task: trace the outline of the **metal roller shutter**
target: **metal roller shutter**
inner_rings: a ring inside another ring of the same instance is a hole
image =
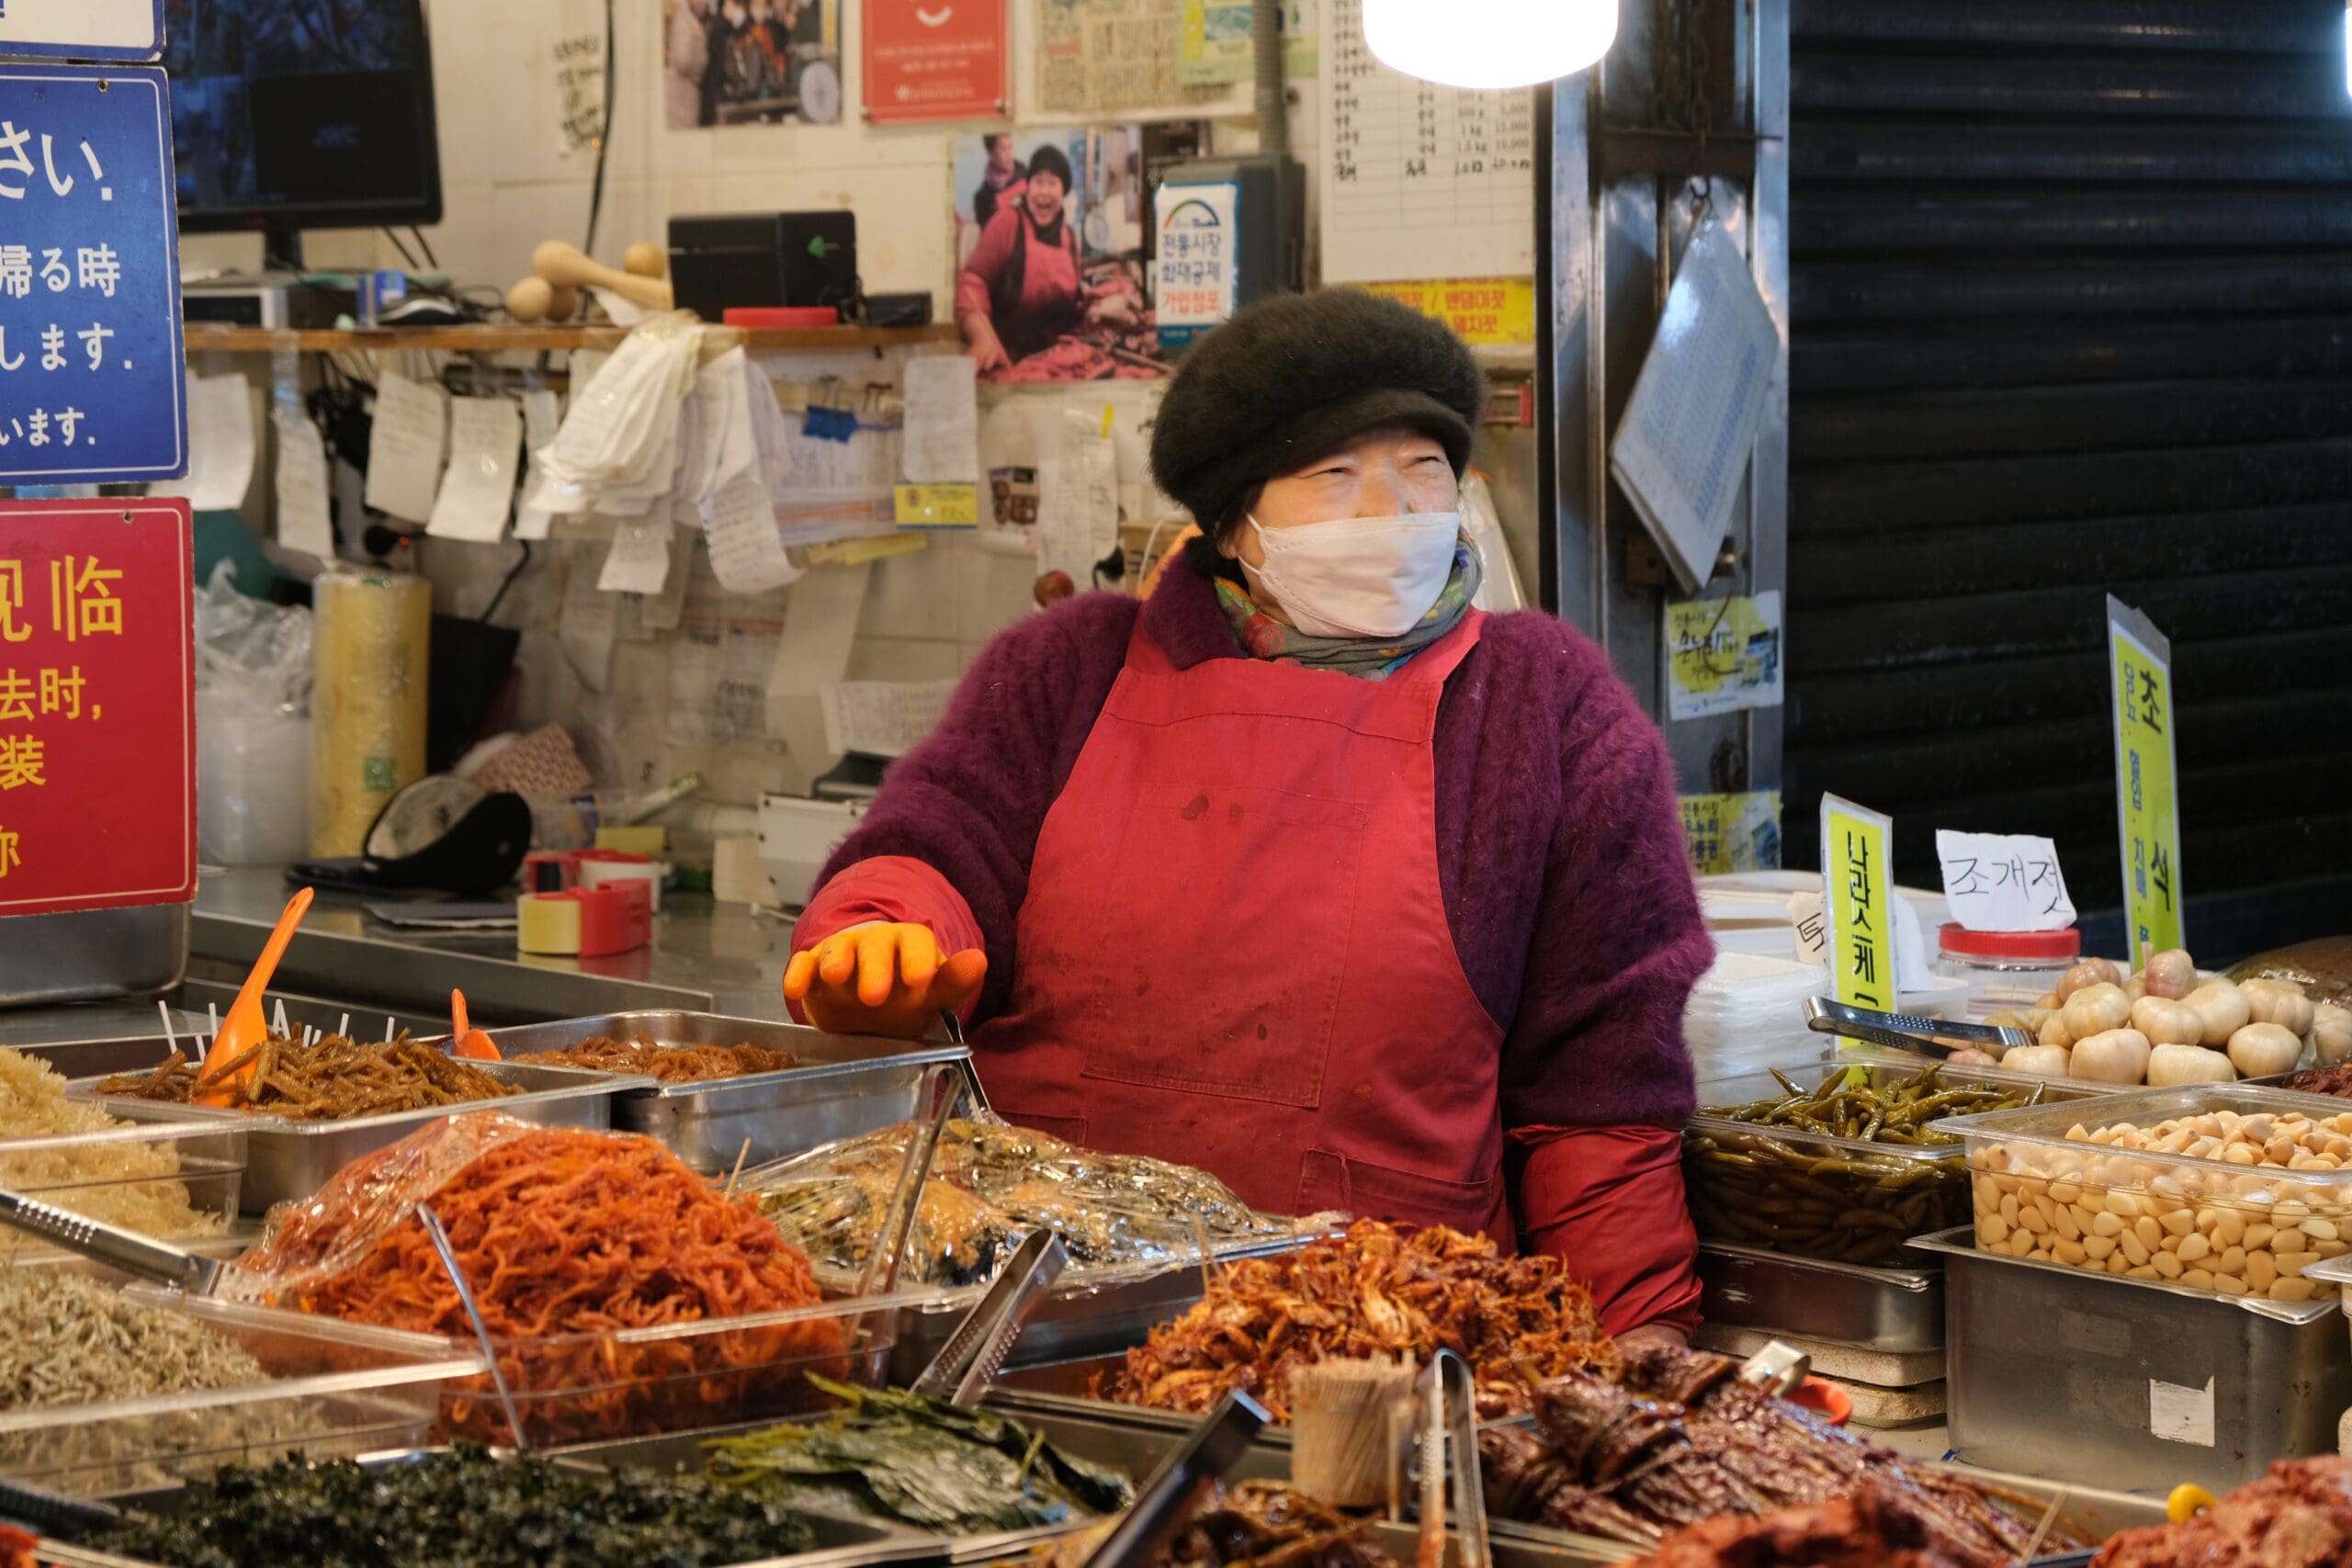
[[[2343,0],[1794,0],[1792,55],[1792,346],[1786,771],[1789,863],[1817,865],[1816,800],[1828,788],[1897,816],[1897,874],[1934,886],[1932,829],[1951,827],[2052,835],[2101,947],[2121,951],[2110,731],[2101,640],[2103,591],[2145,609],[2175,640],[2188,931],[2201,959],[2352,927],[2352,128]]]

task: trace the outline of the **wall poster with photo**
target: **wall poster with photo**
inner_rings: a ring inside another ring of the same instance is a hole
[[[841,0],[662,0],[664,118],[670,130],[783,122],[837,123],[843,114]]]
[[[1153,378],[1166,373],[1152,303],[1148,171],[1207,152],[1206,125],[1186,121],[963,136],[954,141],[953,197],[958,266],[954,313],[983,379],[1006,383]]]

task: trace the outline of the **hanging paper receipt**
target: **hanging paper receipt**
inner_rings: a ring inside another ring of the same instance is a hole
[[[1696,591],[1712,577],[1770,389],[1778,349],[1778,332],[1735,240],[1717,224],[1709,221],[1692,238],[1610,452],[1611,469],[1686,591]]]
[[[822,695],[828,748],[836,752],[895,758],[910,750],[935,728],[956,687],[954,680],[925,682],[843,682],[824,687]]]
[[[2050,839],[2029,836],[1981,834],[1939,829],[1936,840],[1944,892],[1954,917],[1963,929],[1975,931],[2041,931],[2063,930],[2074,924],[2076,912],[2066,889],[2054,845]]]

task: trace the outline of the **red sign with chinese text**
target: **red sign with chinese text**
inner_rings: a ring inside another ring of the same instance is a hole
[[[187,500],[0,502],[0,917],[188,901],[195,889],[196,829],[191,511]]]
[[[1008,105],[1009,25],[1007,0],[866,0],[862,30],[865,117],[884,123],[1004,118]]]

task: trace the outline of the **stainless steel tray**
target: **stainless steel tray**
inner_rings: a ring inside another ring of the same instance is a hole
[[[1193,1418],[1109,1405],[1107,1415],[1034,1409],[990,1395],[989,1404],[1006,1411],[1069,1453],[1112,1467],[1140,1482],[1196,1425]],[[1623,1562],[1639,1554],[1635,1547],[1561,1532],[1530,1532],[1497,1522],[1496,1568],[1562,1568]],[[700,1470],[705,1438],[727,1434],[707,1432],[579,1447],[561,1450],[562,1457],[615,1468],[631,1466],[673,1472]],[[966,1538],[955,1543],[948,1561],[960,1564],[999,1560],[1069,1532],[1059,1529]],[[1289,1480],[1290,1465],[1287,1434],[1275,1442],[1271,1427],[1253,1443],[1229,1474],[1230,1480]],[[1374,1522],[1375,1541],[1399,1563],[1414,1562],[1419,1537],[1416,1526]],[[728,1429],[731,1432],[763,1429],[761,1424]],[[1119,1418],[1137,1415],[1156,1418],[1141,1422]]]
[[[808,1513],[819,1547],[811,1552],[763,1560],[729,1568],[768,1568],[788,1563],[793,1568],[882,1568],[890,1564],[940,1562],[945,1543],[941,1538],[875,1521],[812,1513]],[[40,1554],[42,1561],[75,1568],[159,1568],[145,1562],[43,1541]],[[185,1506],[186,1488],[175,1487],[115,1495],[112,1500],[122,1506],[170,1516]],[[362,1466],[378,1467],[413,1462],[441,1450],[423,1448],[390,1450],[358,1457]]]
[[[1949,1342],[1949,1428],[1953,1450],[1961,1460],[2109,1487],[2163,1493],[2187,1481],[2218,1493],[2263,1474],[2272,1460],[2335,1451],[2339,1416],[2352,1402],[2352,1353],[2336,1301],[2291,1303],[2237,1298],[1980,1252],[1967,1225],[1914,1240],[1912,1246],[1944,1256]]]
[[[522,1087],[525,1092],[500,1099],[341,1122],[300,1122],[243,1111],[166,1104],[96,1094],[97,1077],[70,1083],[68,1095],[103,1104],[113,1114],[130,1120],[230,1122],[247,1129],[247,1168],[241,1192],[241,1210],[248,1215],[263,1215],[277,1202],[308,1199],[348,1162],[374,1152],[445,1116],[476,1110],[494,1110],[536,1125],[601,1130],[613,1126],[616,1097],[649,1084],[649,1079],[572,1069],[501,1063],[480,1063],[484,1071]]]
[[[1945,1343],[1944,1288],[1939,1268],[1884,1269],[1812,1259],[1724,1243],[1706,1242],[1698,1249],[1703,1314],[1710,1322],[1866,1345],[1874,1350],[1899,1353],[1935,1350]]]
[[[507,1055],[566,1050],[596,1036],[640,1038],[669,1046],[748,1043],[792,1053],[798,1064],[793,1068],[705,1083],[664,1084],[648,1081],[631,1089],[616,1110],[616,1125],[653,1136],[705,1175],[727,1172],[741,1158],[747,1168],[907,1120],[917,1113],[917,1095],[926,1067],[949,1062],[969,1064],[968,1048],[877,1037],[836,1035],[792,1023],[691,1012],[654,1010],[583,1018],[492,1031],[491,1037]]]
[[[1114,1355],[1144,1342],[1152,1328],[1181,1314],[1203,1297],[1205,1281],[1198,1258],[1143,1277],[1091,1281],[1081,1276],[1052,1291],[1037,1303],[1005,1364],[1011,1370]],[[938,1352],[987,1287],[974,1286],[939,1293],[930,1304],[904,1310],[892,1369],[895,1381],[910,1382]],[[1233,1244],[1212,1251],[1216,1265],[1297,1250],[1315,1237],[1283,1236]]]
[[[23,1015],[0,1015],[0,1045],[45,1062],[68,1079],[153,1068],[164,1059],[170,1050],[153,1001],[41,1009]],[[171,1024],[183,1049],[205,1040],[205,1018],[201,1011],[192,1013],[175,1008]]]

